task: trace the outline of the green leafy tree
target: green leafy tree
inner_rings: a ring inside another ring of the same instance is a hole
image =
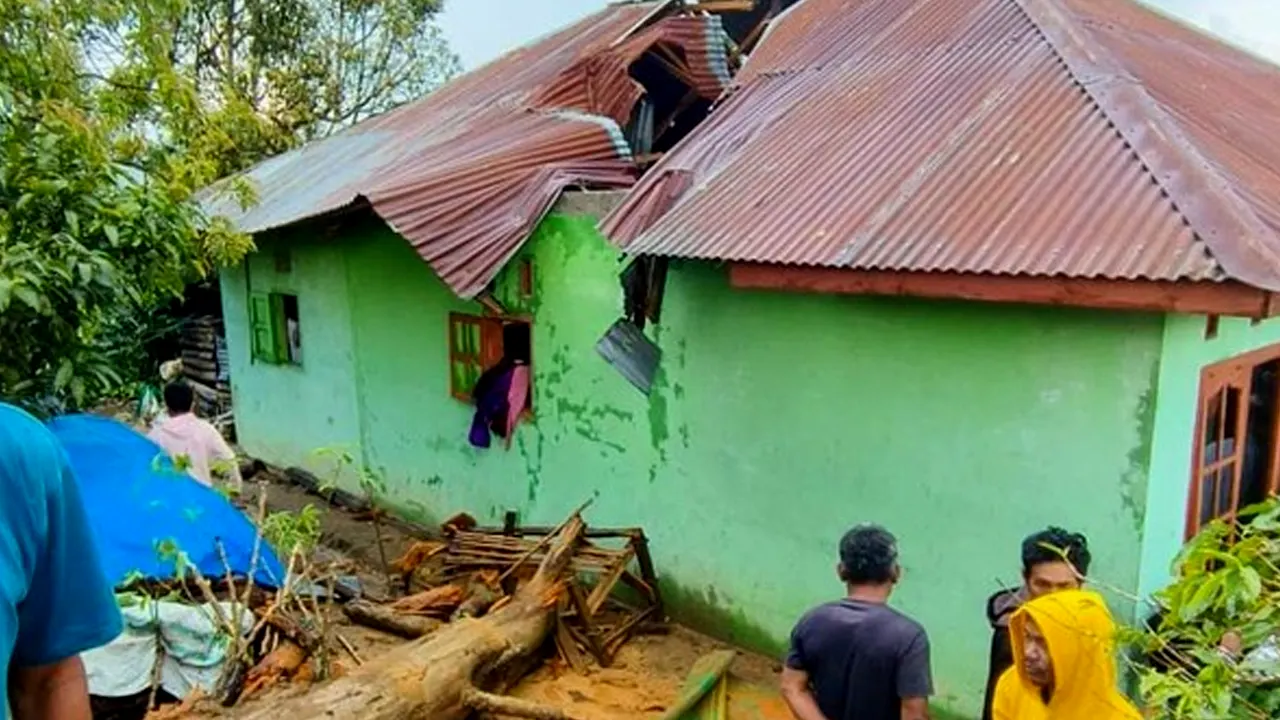
[[[1274,651],[1280,638],[1280,501],[1272,500],[1241,512],[1242,522],[1233,524],[1215,520],[1184,547],[1175,564],[1175,581],[1157,593],[1155,599],[1160,608],[1160,619],[1154,627],[1125,631],[1123,639],[1146,660],[1138,666],[1141,693],[1148,705],[1175,720],[1258,720],[1280,716],[1280,656]]]
[[[189,192],[165,178],[129,165],[120,153],[113,116],[99,103],[82,77],[81,39],[85,28],[97,20],[95,7],[78,3],[0,0],[0,338],[0,396],[38,407],[43,401],[78,406],[119,382],[101,331],[120,312],[145,312],[162,298],[181,292],[185,283],[218,263],[237,260],[250,245],[223,223],[207,220],[189,200]]]
[[[456,71],[457,61],[434,26],[434,0],[273,0],[0,0],[0,338],[0,397],[43,411],[83,407],[122,384],[119,368],[137,369],[137,329],[192,283],[221,265],[236,263],[253,245],[221,220],[204,216],[191,198],[198,190],[255,162],[424,93]],[[251,204],[254,188],[234,182],[222,189]]]
[[[104,95],[135,132],[160,134],[166,141],[166,150],[179,150],[190,182],[199,186],[243,169],[256,162],[426,94],[458,72],[459,62],[435,24],[439,0],[135,0],[113,19],[92,29],[88,45],[97,61],[93,75]]]

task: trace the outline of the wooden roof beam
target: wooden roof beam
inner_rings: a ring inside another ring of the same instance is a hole
[[[1065,306],[1125,311],[1172,312],[1262,318],[1275,316],[1280,309],[1276,294],[1233,281],[1217,282],[1160,282],[1152,281],[980,275],[976,274],[875,271],[746,263],[731,263],[729,269],[730,285],[739,289],[760,289],[815,293],[913,297],[1007,303]]]

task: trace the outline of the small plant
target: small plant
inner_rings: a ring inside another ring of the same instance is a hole
[[[355,468],[357,481],[365,502],[368,506],[375,533],[375,539],[382,569],[389,587],[393,584],[391,573],[382,538],[380,501],[387,492],[387,483],[382,473],[362,464],[357,467],[353,456],[348,451],[334,448],[320,448],[313,452],[318,457],[332,459],[333,469],[330,479],[322,484],[320,489],[322,493],[335,487],[339,478],[349,470]]]
[[[281,511],[270,513],[264,520],[262,526],[263,537],[286,557],[295,553],[308,554],[318,545],[321,536],[320,511],[313,504],[308,504],[296,512]]]
[[[1160,610],[1148,629],[1123,631],[1120,640],[1147,658],[1138,667],[1141,694],[1148,704],[1173,720],[1262,720],[1280,715],[1280,655],[1275,651],[1280,634],[1280,501],[1274,500],[1242,510],[1239,523],[1212,522],[1184,547],[1175,564],[1175,581],[1154,596]]]

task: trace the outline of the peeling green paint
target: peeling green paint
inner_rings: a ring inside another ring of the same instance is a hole
[[[650,440],[652,448],[664,458],[664,445],[670,435],[668,427],[668,404],[666,395],[668,382],[665,370],[659,365],[648,398],[648,415]]]
[[[1143,529],[1153,434],[1159,382],[1159,360],[1152,363],[1148,388],[1139,396],[1135,411],[1135,427],[1137,442],[1128,454],[1128,468],[1121,478],[1120,484],[1122,504],[1132,519],[1135,533],[1141,534]]]
[[[516,443],[520,453],[525,460],[527,500],[530,504],[536,501],[538,490],[542,482],[542,473],[544,438],[542,432],[537,432],[531,452],[528,441],[529,433],[518,433]]]

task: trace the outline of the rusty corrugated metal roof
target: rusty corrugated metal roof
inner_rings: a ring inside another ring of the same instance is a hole
[[[739,73],[731,93],[705,122],[652,169],[601,227],[630,253],[872,270],[1159,280],[1236,280],[1271,291],[1280,286],[1280,79],[1280,69],[1127,0],[803,0],[777,19]]]
[[[615,5],[457,79],[424,99],[359,124],[343,132],[266,161],[246,172],[257,192],[259,202],[244,210],[228,195],[209,192],[204,206],[209,213],[228,216],[243,231],[256,233],[339,210],[362,200],[409,242],[456,293],[466,298],[480,293],[524,241],[535,224],[566,186],[625,187],[634,183],[637,172],[621,128],[645,90],[627,73],[631,64],[650,50],[671,56],[673,66],[704,98],[715,99],[728,84],[726,37],[716,16],[673,14],[670,2]]]

